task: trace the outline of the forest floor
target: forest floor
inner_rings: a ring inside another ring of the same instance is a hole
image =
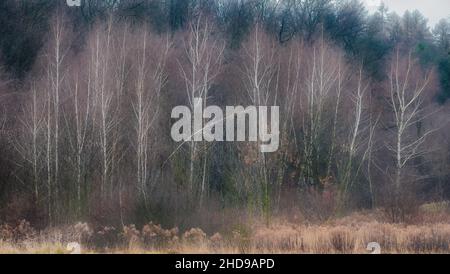
[[[151,224],[138,230],[133,226],[126,227],[123,232],[117,233],[127,241],[122,240],[114,247],[110,248],[107,239],[111,242],[119,242],[118,237],[114,238],[113,234],[107,235],[108,228],[99,234],[103,236],[99,241],[103,247],[99,247],[98,243],[80,241],[81,245],[81,253],[219,253],[267,253],[271,254],[286,253],[296,254],[311,253],[356,253],[360,254],[371,253],[366,249],[369,242],[377,242],[381,248],[381,253],[450,253],[450,215],[446,213],[434,213],[428,212],[420,221],[409,223],[392,223],[375,220],[371,214],[356,213],[349,216],[317,224],[302,224],[283,221],[273,222],[269,226],[258,224],[235,230],[230,233],[206,235],[202,230],[197,228],[187,231],[183,234],[179,234],[177,229],[165,230],[158,225]],[[0,253],[52,253],[63,254],[70,253],[66,247],[69,241],[75,239],[64,236],[64,230],[53,230],[53,231],[18,240],[0,240]],[[4,238],[6,233],[4,228],[0,235]]]

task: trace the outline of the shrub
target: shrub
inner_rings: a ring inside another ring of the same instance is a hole
[[[93,239],[92,237],[93,244],[98,248],[102,248],[100,249],[106,248],[110,248],[115,246],[119,243],[118,235],[115,228],[110,226],[104,226],[106,227],[101,227],[97,232],[93,234]]]
[[[12,226],[8,224],[1,225],[0,228],[0,240],[10,242],[16,243],[25,241],[33,239],[36,235],[37,234],[35,230],[31,227],[30,223],[25,220],[21,220],[16,226]]]
[[[186,231],[183,235],[183,239],[191,243],[204,243],[206,240],[206,233],[204,233],[202,229],[198,228],[191,228],[190,230]]]
[[[143,243],[147,246],[161,247],[165,245],[175,244],[178,240],[178,228],[176,227],[169,230],[168,229],[164,229],[159,225],[154,224],[151,222],[143,226],[141,232]]]
[[[88,244],[90,241],[94,233],[87,223],[86,223],[79,222],[73,226],[74,232],[75,232],[75,236],[77,240],[80,244]]]
[[[140,234],[139,230],[137,230],[134,224],[131,224],[131,225],[123,227],[123,231],[121,235],[125,241],[125,242],[128,246],[132,246],[136,244],[140,243]]]

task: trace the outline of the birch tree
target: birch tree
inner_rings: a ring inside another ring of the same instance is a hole
[[[208,21],[200,16],[190,24],[186,39],[184,41],[185,58],[186,62],[179,59],[180,69],[184,82],[189,105],[193,111],[195,106],[195,102],[194,98],[202,98],[203,110],[205,107],[209,98],[208,94],[215,79],[220,71],[223,60],[224,43],[213,35],[213,28]],[[199,187],[200,203],[202,202],[206,186],[207,152],[207,147],[205,143],[197,144],[196,140],[202,140],[202,125],[194,126],[193,135],[189,144],[189,189],[192,194],[196,192],[196,180],[195,175],[197,171],[196,163],[201,155],[203,157],[199,173],[201,174]]]
[[[136,74],[137,74],[135,90],[135,97],[132,103],[133,105],[136,133],[136,155],[135,153],[137,168],[137,185],[146,205],[147,203],[147,191],[149,184],[152,168],[149,164],[151,163],[152,130],[155,130],[154,125],[159,116],[161,91],[166,81],[165,64],[171,46],[169,38],[149,37],[148,33],[144,31],[140,38],[139,51]]]
[[[31,171],[32,183],[31,187],[33,194],[36,207],[40,206],[42,185],[40,184],[42,167],[43,167],[42,162],[45,151],[42,146],[44,142],[45,124],[45,101],[39,98],[37,94],[37,89],[35,85],[31,89],[31,95],[28,101],[25,105],[22,118],[20,118],[21,128],[20,135],[12,142],[16,151],[20,156],[21,159],[25,161],[24,165],[20,164],[25,168],[30,167]]]
[[[389,150],[393,153],[395,161],[395,170],[393,178],[395,196],[396,201],[401,194],[403,184],[404,184],[405,169],[412,160],[426,153],[423,146],[426,139],[436,130],[432,128],[418,131],[419,124],[430,114],[426,112],[425,103],[425,93],[430,82],[431,76],[431,71],[423,73],[418,67],[417,61],[413,59],[411,50],[404,60],[400,55],[400,50],[397,50],[391,64],[389,79],[389,98],[390,104],[393,114],[393,129],[391,130],[393,137],[393,144],[387,144]]]
[[[81,89],[79,85],[79,79],[77,76],[72,88],[71,88],[73,107],[75,133],[74,134],[74,142],[71,142],[75,155],[75,181],[76,189],[77,211],[78,216],[81,216],[82,204],[82,177],[85,173],[86,158],[86,149],[88,146],[90,129],[92,124],[91,121],[92,117],[91,102],[91,87],[89,82],[86,89]]]
[[[348,193],[352,184],[357,180],[365,157],[356,158],[366,144],[363,134],[367,133],[368,128],[363,124],[367,122],[365,116],[365,102],[368,85],[363,82],[363,71],[360,67],[357,83],[356,91],[350,94],[350,99],[353,104],[353,109],[351,117],[352,119],[349,129],[349,135],[348,140],[344,145],[344,158],[339,166],[340,193],[338,210],[341,211],[348,200]]]
[[[114,52],[114,45],[112,36],[113,26],[113,18],[109,17],[107,24],[98,26],[93,31],[90,41],[90,80],[92,90],[93,110],[95,113],[94,122],[99,142],[101,165],[101,181],[99,186],[101,201],[105,201],[106,198],[111,198],[113,188],[112,184],[114,169],[117,160],[116,155],[117,151],[118,133],[120,123],[119,114],[120,109],[118,103],[118,97],[121,85],[118,85],[119,89],[115,90],[110,79],[116,76],[113,69],[116,64],[112,62],[112,55]]]
[[[248,42],[243,47],[244,54],[243,77],[244,86],[247,93],[247,97],[250,104],[258,107],[271,105],[275,104],[277,99],[278,83],[279,61],[276,57],[276,52],[275,41],[270,38],[262,31],[260,26],[257,23]],[[261,201],[261,208],[265,217],[267,222],[269,221],[270,201],[268,171],[266,155],[258,151],[255,161],[256,173],[252,179],[253,189],[251,192],[258,193],[262,196],[256,199]],[[261,141],[259,139],[255,146],[249,148],[258,150]],[[259,127],[263,126],[260,123]]]
[[[305,74],[305,82],[302,91],[299,104],[301,108],[302,118],[302,158],[304,162],[302,166],[303,180],[303,184],[307,186],[317,185],[319,181],[321,174],[327,174],[331,159],[334,153],[335,139],[336,129],[338,121],[338,114],[340,105],[343,82],[344,67],[341,63],[343,59],[322,39],[310,48],[310,56],[306,63],[307,70]],[[331,137],[331,148],[327,150],[326,140]],[[331,134],[325,133],[329,125],[332,129]],[[319,166],[326,167],[327,171],[320,170]],[[332,109],[331,115],[327,116],[328,112],[328,108]]]
[[[63,90],[63,82],[66,75],[65,60],[69,52],[68,37],[65,18],[61,15],[56,15],[51,29],[51,39],[46,53],[47,91],[46,97],[47,101],[46,105],[47,109],[46,130],[47,128],[47,145],[46,143],[47,152],[46,159],[47,163],[48,215],[50,221],[59,214],[57,202],[58,202],[60,189],[60,148],[61,136],[60,127],[61,119],[60,115],[61,105],[61,98]]]

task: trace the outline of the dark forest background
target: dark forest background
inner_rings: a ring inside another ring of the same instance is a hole
[[[269,222],[275,217],[323,220],[361,209],[382,209],[392,221],[405,221],[422,203],[446,201],[450,196],[450,141],[448,100],[450,96],[450,20],[444,19],[431,29],[421,12],[411,11],[399,16],[383,6],[370,15],[360,1],[302,0],[138,0],[82,1],[81,7],[68,7],[63,0],[2,0],[0,4],[0,221],[7,222],[25,219],[40,227],[82,220],[100,224],[142,224],[152,220],[167,226],[200,226],[210,229],[256,217]],[[173,106],[190,103],[193,97],[203,97],[208,105],[280,105],[280,149],[277,153],[261,154],[257,145],[250,143],[174,143],[170,138],[170,112]]]

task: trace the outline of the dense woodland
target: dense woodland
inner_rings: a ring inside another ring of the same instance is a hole
[[[450,20],[443,20],[432,28],[418,11],[397,15],[382,5],[376,13],[370,15],[360,1],[302,0],[128,0],[82,1],[82,7],[69,7],[62,0],[1,0],[0,9],[0,222],[10,222],[25,219],[37,227],[83,221],[105,225],[143,224],[151,220],[167,226],[199,226],[208,229],[257,218],[269,223],[275,216],[319,221],[364,209],[381,209],[394,222],[405,221],[422,203],[444,201],[450,199],[450,106]],[[261,153],[256,142],[199,142],[175,143],[170,137],[172,107],[179,105],[192,106],[193,97],[202,97],[205,105],[280,105],[280,149],[274,153]]]

